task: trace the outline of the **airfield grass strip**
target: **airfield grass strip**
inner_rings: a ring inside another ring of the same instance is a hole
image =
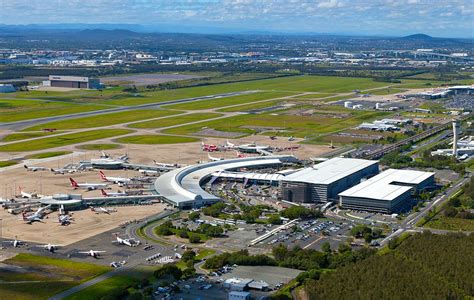
[[[75,133],[58,136],[56,136],[30,141],[21,142],[5,145],[0,146],[0,152],[12,152],[33,151],[46,149],[64,146],[95,140],[107,138],[127,134],[133,132],[132,130],[122,129],[104,129],[100,130],[94,130]]]
[[[120,143],[135,144],[168,144],[187,143],[199,141],[199,139],[190,137],[175,136],[161,135],[133,135],[117,139],[116,141]]]

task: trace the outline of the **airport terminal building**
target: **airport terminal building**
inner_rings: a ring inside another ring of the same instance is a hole
[[[379,172],[379,168],[378,161],[337,157],[298,171],[288,175],[281,179],[280,191],[282,200],[299,203],[316,203],[327,202],[333,200],[337,200],[339,193],[360,183],[363,178],[373,176]]]
[[[88,77],[70,76],[66,76],[50,75],[48,81],[43,82],[43,86],[57,87],[64,88],[68,88],[91,89],[100,89],[100,83],[99,79],[92,79]]]
[[[342,208],[387,213],[391,213],[398,212],[409,205],[412,198],[412,194],[423,190],[435,186],[434,173],[409,170],[389,169],[343,192],[339,194],[339,203]]]

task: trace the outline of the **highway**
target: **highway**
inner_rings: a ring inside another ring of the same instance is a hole
[[[255,90],[253,91],[242,91],[211,95],[189,98],[157,102],[133,106],[122,106],[108,109],[71,114],[48,117],[43,118],[31,119],[13,122],[4,123],[0,123],[0,129],[9,130],[20,130],[24,128],[34,126],[39,124],[62,120],[71,119],[82,117],[93,116],[116,112],[153,108],[158,108],[165,105],[184,103],[205,100],[211,100],[226,97],[230,97],[254,93],[259,92]]]
[[[380,243],[380,248],[387,244],[390,240],[399,236],[405,232],[415,232],[413,231],[421,232],[426,230],[430,231],[434,233],[445,233],[449,232],[445,230],[441,230],[426,228],[422,228],[416,227],[416,223],[420,221],[424,217],[432,210],[438,207],[448,200],[453,195],[464,185],[470,180],[470,176],[467,176],[448,189],[441,195],[438,196],[419,212],[411,215],[406,218],[399,229],[388,236]]]

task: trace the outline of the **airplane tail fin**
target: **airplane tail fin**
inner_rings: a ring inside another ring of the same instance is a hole
[[[70,177],[69,179],[71,183],[71,186],[75,188],[78,188],[79,187],[77,183],[74,179]]]
[[[107,181],[107,179],[103,171],[99,171],[99,175],[100,177],[103,181]]]
[[[28,166],[27,165],[23,165],[24,168],[27,169],[28,169]]]
[[[108,196],[108,195],[103,188],[102,190],[101,188],[101,194],[106,197]]]

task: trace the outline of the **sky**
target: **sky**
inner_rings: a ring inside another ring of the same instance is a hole
[[[227,30],[234,32],[264,31],[273,32],[315,33],[400,36],[417,33],[423,33],[440,37],[474,37],[474,0],[47,0],[0,0],[0,23],[7,24],[104,23],[137,24],[146,25],[150,28],[159,28],[161,24],[166,24],[167,31],[174,28],[178,31],[186,30],[191,31],[195,28],[206,28],[205,31],[220,33]]]

